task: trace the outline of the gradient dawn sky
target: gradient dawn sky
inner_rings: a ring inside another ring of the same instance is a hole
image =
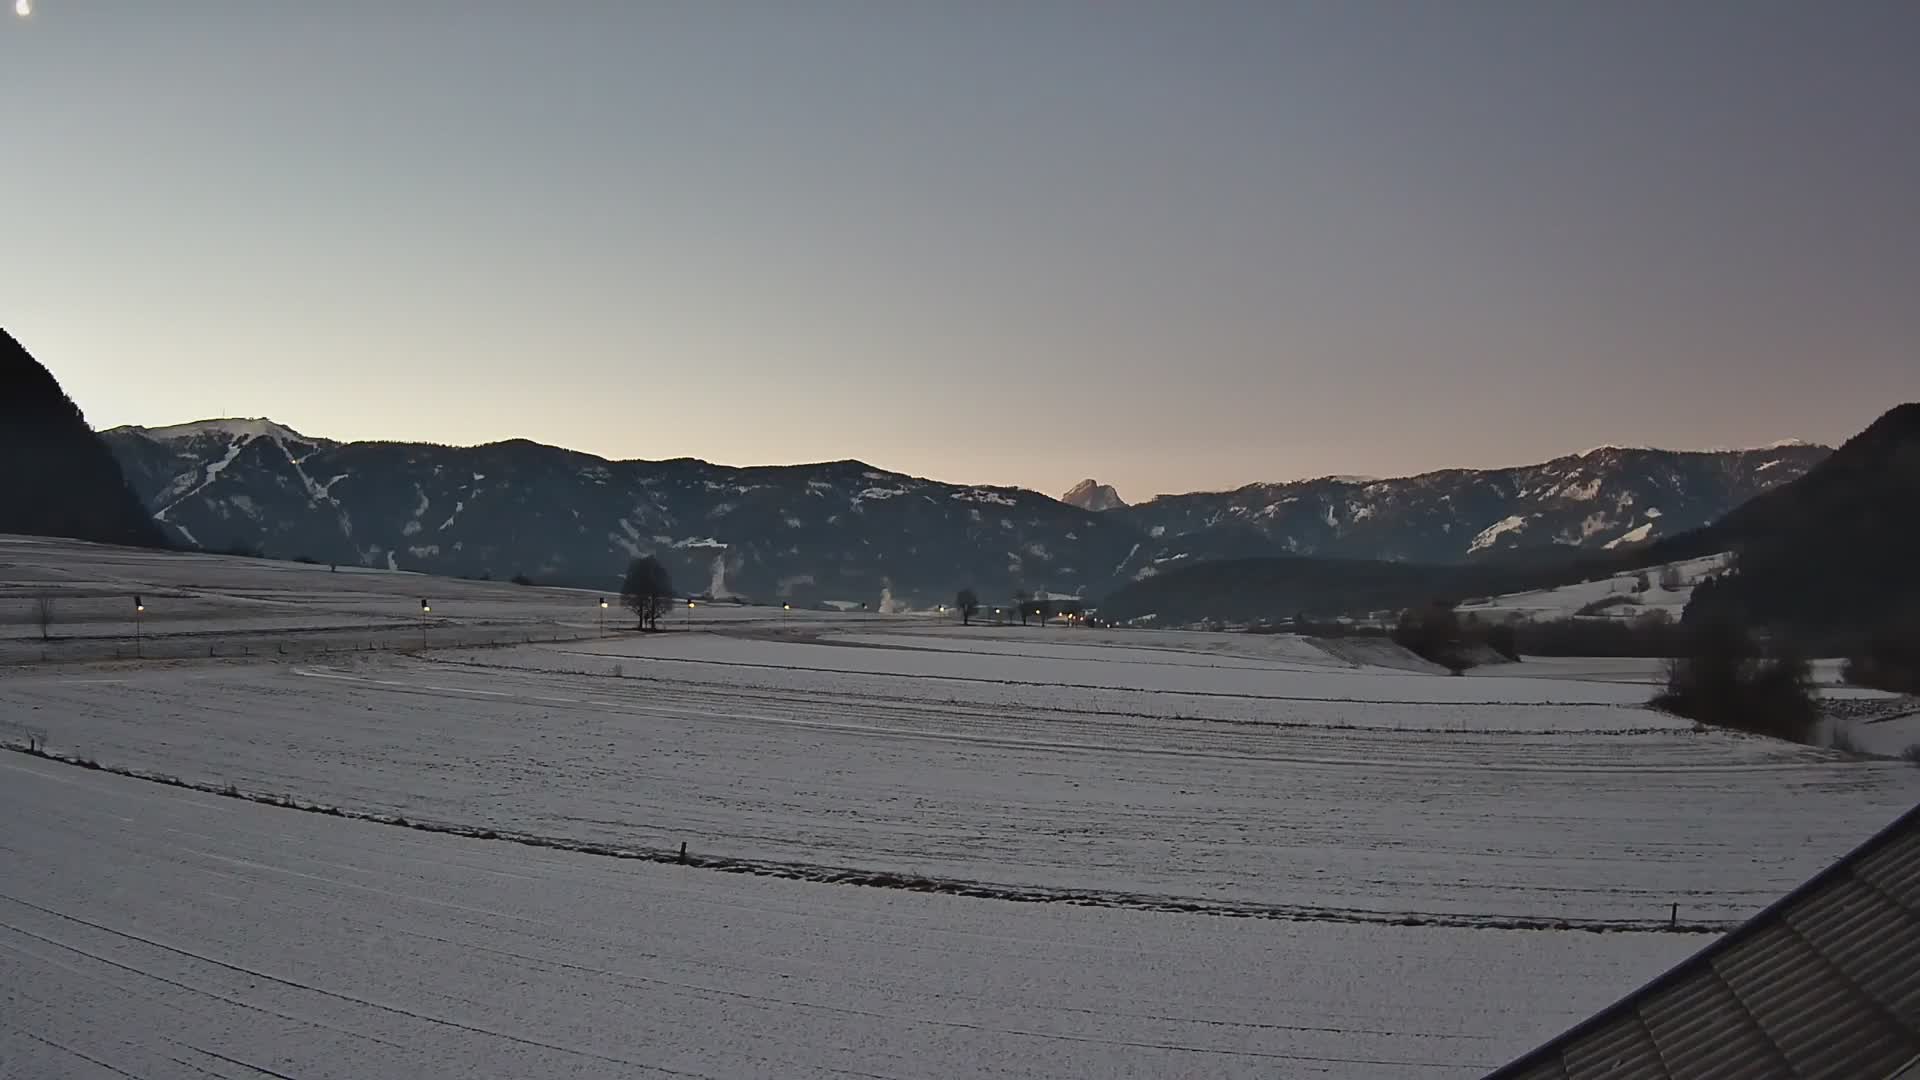
[[[315,435],[470,443],[520,436],[611,456],[775,463],[850,457],[934,478],[1061,490],[1084,475],[1115,483],[1126,497],[1320,475],[1522,463],[1607,442],[1690,447],[1845,437],[1920,387],[1920,3],[1746,0],[1179,2],[493,2],[489,0],[34,0],[31,16],[0,20],[0,322],[54,370],[96,426],[263,414]]]

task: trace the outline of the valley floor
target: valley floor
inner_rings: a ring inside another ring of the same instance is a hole
[[[560,643],[249,659],[54,660],[0,666],[0,740],[207,787],[193,790],[12,753],[0,763],[0,1058],[11,1076],[845,1076],[1477,1076],[1644,982],[1809,876],[1920,799],[1920,769],[1688,726],[1642,707],[1647,688],[1617,666],[1545,665],[1461,679],[1334,654],[1300,638],[953,626],[933,620],[722,610],[659,635],[602,635],[572,593],[475,584],[443,606],[502,636],[549,625],[574,631]],[[254,561],[201,559],[117,566],[112,590],[153,589],[152,565],[213,611],[401,611],[420,578],[299,571],[297,588]],[[0,578],[68,575],[78,606],[112,562],[87,551],[64,565],[49,547],[0,567]],[[227,788],[345,809],[337,818],[218,796]],[[658,858],[685,845],[707,868],[560,850],[584,844]],[[356,813],[522,838],[478,839],[353,819]],[[157,631],[193,638],[192,619]]]

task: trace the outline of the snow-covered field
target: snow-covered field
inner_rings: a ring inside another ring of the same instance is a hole
[[[1009,890],[1037,887],[1378,921],[1410,919],[1477,925],[1654,925],[1676,901],[1689,921],[1728,924],[1755,910],[1920,797],[1920,770],[1686,727],[1620,700],[1633,685],[1538,679],[1463,679],[1308,664],[1304,654],[1259,668],[1194,653],[1195,665],[1145,664],[1131,647],[1102,662],[1105,646],[1036,641],[1056,655],[948,651],[716,633],[688,633],[567,644],[281,664],[185,662],[15,673],[0,688],[9,712],[45,730],[52,748],[201,781],[430,820],[657,848],[687,844],[710,855],[925,875]]]
[[[576,638],[597,635],[603,626],[618,628],[631,620],[612,593],[433,577],[407,572],[123,548],[38,537],[0,536],[0,662],[127,657],[182,657],[252,653],[294,654],[407,647]],[[799,613],[721,603],[674,611],[675,621],[711,627],[782,619],[788,623],[856,626],[885,619],[861,614]],[[40,602],[50,604],[50,623],[42,628]],[[603,613],[601,599],[614,605]]]
[[[120,767],[427,823],[647,852],[689,850],[762,876],[556,851],[267,807],[10,754],[0,770],[0,1059],[33,1075],[245,1075],[243,1062],[295,1076],[552,1075],[719,1076],[1476,1075],[1623,993],[1711,938],[1662,932],[1672,903],[1695,930],[1733,926],[1920,799],[1920,769],[1724,733],[1702,733],[1644,708],[1645,682],[1613,662],[1529,664],[1466,679],[1357,662],[1295,637],[957,626],[932,620],[704,607],[668,634],[599,636],[587,594],[128,552],[118,585],[165,586],[226,612],[264,601],[280,619],[362,612],[434,589],[453,619],[573,626],[572,641],[273,659],[40,660],[23,652],[0,670],[0,735]],[[0,548],[0,578],[59,573],[99,589],[117,556],[97,548],[72,561]],[[821,882],[884,875],[965,896]],[[280,633],[221,614],[228,635]]]
[[[9,755],[0,758],[0,813],[8,823],[0,867],[0,1073],[21,1077],[323,1077],[380,1080],[552,1077],[1472,1077],[1482,1074],[1681,959],[1703,941],[1698,935],[1549,933],[1227,919],[983,900],[759,878],[456,838],[280,810]]]

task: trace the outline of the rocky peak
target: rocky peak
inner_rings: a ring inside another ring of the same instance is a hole
[[[1127,506],[1113,486],[1099,483],[1090,477],[1076,484],[1062,496],[1061,501],[1081,509],[1097,512],[1120,508]]]

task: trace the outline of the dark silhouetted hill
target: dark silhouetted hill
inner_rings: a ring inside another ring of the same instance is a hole
[[[53,375],[5,331],[0,331],[0,532],[68,537],[108,543],[156,547],[168,546],[160,530],[133,491],[108,447],[87,425],[81,411],[63,391]]]
[[[1753,626],[1771,627],[1815,640],[1837,641],[1882,625],[1920,618],[1920,403],[1907,403],[1892,409],[1797,480],[1752,499],[1713,525],[1654,545],[1649,554],[1663,559],[1735,550],[1737,571],[1696,594],[1688,618],[1729,617]]]

